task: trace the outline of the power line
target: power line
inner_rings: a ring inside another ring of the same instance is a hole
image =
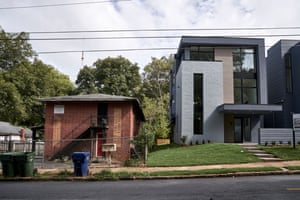
[[[300,29],[300,27],[296,26],[297,27],[249,27],[239,28],[235,27],[231,28],[181,28],[151,29],[125,29],[97,30],[74,30],[66,31],[68,30],[62,31],[32,31],[26,33],[33,34],[57,34],[78,33],[103,33],[124,32],[163,32],[184,31],[241,31],[262,30],[291,30]]]
[[[21,40],[40,41],[50,41],[69,40],[115,40],[134,39],[177,39],[182,37],[183,36],[179,36],[173,35],[175,36],[166,35],[168,36],[124,36],[104,37],[58,37],[38,38],[34,38],[18,39]],[[242,35],[244,34],[236,35],[223,35],[223,37],[250,37],[248,38],[255,37],[293,37],[300,36],[300,32],[299,34],[268,34]],[[16,39],[6,38],[4,39],[0,39],[1,40],[14,40]]]
[[[91,1],[85,2],[69,3],[53,4],[38,5],[26,6],[20,6],[4,7],[0,7],[0,10],[17,9],[36,8],[50,7],[67,6],[78,5],[89,4],[93,4],[108,3],[121,2],[128,1],[132,1],[130,0],[110,0],[112,1],[107,0],[105,1]]]
[[[171,50],[175,50],[178,48],[168,47],[163,47],[161,48],[140,48],[122,49],[103,49],[85,50],[71,50],[53,51],[45,51],[37,52],[37,54],[51,54],[68,53],[80,53],[85,52],[89,53],[102,52],[117,52],[134,51],[162,51]]]
[[[101,49],[83,50],[68,50],[50,51],[41,51],[36,53],[39,54],[52,54],[69,53],[80,53],[82,54],[83,52],[86,53],[106,52],[121,52],[138,51],[159,51],[178,50],[178,47],[159,47],[155,48],[136,48],[118,49]],[[263,46],[260,48],[268,48],[273,46]],[[297,44],[293,46],[300,46],[300,44]],[[221,48],[223,47],[219,47],[217,48]],[[290,46],[285,46],[288,47]],[[226,48],[227,50],[227,47]]]

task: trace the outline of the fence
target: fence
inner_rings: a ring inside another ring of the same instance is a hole
[[[0,141],[0,152],[31,152],[32,150],[32,141]],[[44,142],[36,142],[35,145],[35,155],[38,156],[43,156],[44,154]]]
[[[293,129],[281,128],[283,129],[278,128],[274,129],[270,128],[260,128],[259,131],[259,144],[263,145],[267,143],[268,144],[274,143],[277,144],[291,144],[293,141]],[[295,131],[295,137],[296,145],[299,141],[300,143],[300,131]]]

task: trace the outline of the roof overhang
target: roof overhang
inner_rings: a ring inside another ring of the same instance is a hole
[[[39,98],[38,100],[45,103],[51,103],[74,102],[133,102],[133,104],[138,115],[141,121],[145,121],[145,117],[142,108],[138,99],[133,97],[131,97],[112,95],[103,94],[98,93],[98,94],[77,95],[67,96],[60,96],[43,98]]]
[[[232,114],[239,114],[256,115],[260,115],[269,114],[275,112],[279,112],[283,110],[282,105],[263,104],[223,104],[218,107],[218,111],[220,112]]]

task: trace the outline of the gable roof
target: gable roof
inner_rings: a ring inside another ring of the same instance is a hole
[[[20,136],[20,130],[23,129],[23,128],[19,126],[15,126],[7,122],[1,121],[0,122],[0,136],[8,136],[13,135]],[[27,137],[31,137],[32,133],[31,129],[25,128],[25,134],[26,132],[25,136]]]
[[[140,120],[145,121],[145,117],[139,102],[137,98],[131,97],[121,96],[111,95],[98,93],[96,94],[77,95],[67,96],[59,96],[53,97],[39,98],[38,100],[45,103],[50,102],[124,102],[128,101],[133,102],[134,108]]]

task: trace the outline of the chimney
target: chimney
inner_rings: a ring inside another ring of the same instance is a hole
[[[24,128],[21,128],[20,133],[20,139],[21,141],[25,141],[25,134],[26,132]]]

